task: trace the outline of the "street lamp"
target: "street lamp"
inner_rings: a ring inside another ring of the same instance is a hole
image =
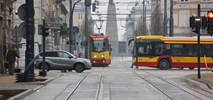
[[[75,35],[75,33],[72,37],[73,31],[73,15],[74,9],[76,4],[80,2],[81,0],[76,1],[73,6],[73,0],[70,0],[70,15],[69,24],[70,28],[69,39],[69,50],[71,54],[72,52],[72,47],[73,39],[72,39]]]

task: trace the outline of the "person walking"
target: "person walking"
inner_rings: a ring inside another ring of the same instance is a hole
[[[9,75],[14,75],[15,68],[15,64],[16,58],[17,56],[19,59],[19,55],[16,49],[15,50],[15,45],[11,45],[7,53],[6,59],[9,63]]]

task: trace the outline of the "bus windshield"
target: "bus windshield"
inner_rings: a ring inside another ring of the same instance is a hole
[[[108,46],[106,42],[107,41],[96,40],[94,42],[93,40],[92,47],[92,51],[100,52],[108,50],[108,48],[107,50]]]

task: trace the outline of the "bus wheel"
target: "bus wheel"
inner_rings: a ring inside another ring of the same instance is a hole
[[[163,70],[167,70],[170,69],[170,62],[168,60],[164,59],[162,59],[159,63],[159,68]]]
[[[193,67],[189,67],[190,71],[191,70],[195,69]]]
[[[180,67],[177,69],[183,70],[184,68],[185,67]]]

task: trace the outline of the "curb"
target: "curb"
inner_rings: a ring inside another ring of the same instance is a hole
[[[53,80],[53,78],[49,78],[51,79],[47,79],[46,81],[42,82],[30,82],[20,83],[18,84],[23,84],[36,85],[40,85],[35,88],[33,89],[28,89],[25,91],[14,96],[9,98],[8,100],[21,100],[25,97],[29,95],[43,87]]]
[[[197,87],[206,91],[213,93],[213,90],[209,87],[208,83],[207,83],[197,80],[187,78],[183,78],[187,83],[195,87]]]
[[[198,87],[204,89],[210,89],[207,85],[206,83],[202,83],[198,81],[192,79],[184,78],[183,78],[186,82],[196,87]]]

